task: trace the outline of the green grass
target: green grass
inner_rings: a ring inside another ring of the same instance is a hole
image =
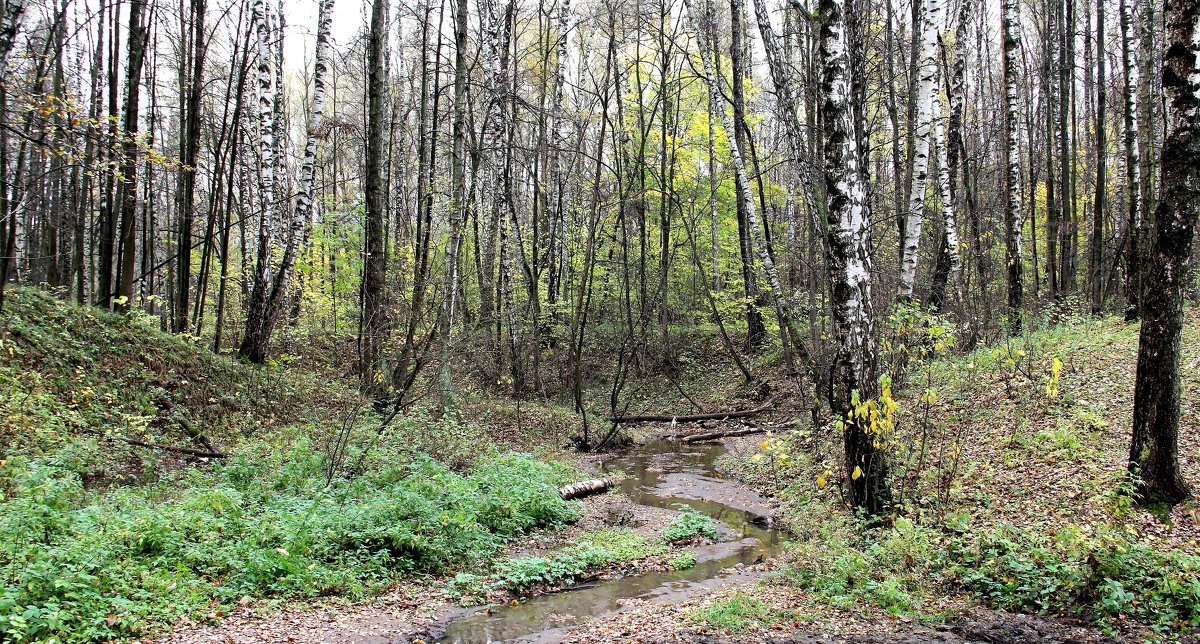
[[[729,597],[717,600],[705,607],[699,609],[692,613],[692,620],[716,630],[736,634],[745,632],[756,627],[769,626],[779,618],[767,605],[744,592],[737,592]]]

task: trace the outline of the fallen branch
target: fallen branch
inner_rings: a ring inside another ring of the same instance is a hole
[[[571,484],[564,486],[558,490],[561,498],[565,500],[570,500],[582,498],[607,491],[613,484],[612,479],[593,479]]]
[[[618,424],[626,424],[648,422],[664,422],[687,423],[708,420],[719,420],[749,417],[769,410],[775,404],[773,399],[757,409],[745,410],[674,416],[670,415],[653,415],[629,416],[607,419]]]
[[[226,454],[213,451],[207,451],[183,447],[179,447],[155,444],[117,436],[105,436],[106,439],[123,441],[128,444],[141,447],[161,450],[188,455],[201,458],[227,458]]]
[[[736,429],[712,431],[683,437],[682,441],[686,443],[693,443],[729,437],[733,437],[761,433],[768,431],[770,427],[758,427],[744,426]]]

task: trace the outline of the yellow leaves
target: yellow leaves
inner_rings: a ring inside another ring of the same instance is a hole
[[[818,488],[822,489],[826,487],[827,483],[826,479],[824,475],[819,475],[816,480]]]
[[[851,476],[853,480],[857,480],[863,476],[863,473],[860,466],[856,466]]]
[[[1052,362],[1050,375],[1048,376],[1047,383],[1045,390],[1048,397],[1052,399],[1057,397],[1059,390],[1059,382],[1063,367],[1063,363],[1059,358],[1055,357]]]

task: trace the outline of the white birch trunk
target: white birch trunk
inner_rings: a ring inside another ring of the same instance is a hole
[[[317,141],[323,134],[322,130],[326,100],[326,79],[329,69],[330,37],[334,0],[319,0],[318,11],[318,25],[314,58],[313,97],[306,135],[306,141],[301,169],[301,183],[295,206],[296,218],[303,221],[311,217],[315,178]]]
[[[26,7],[26,0],[8,0],[3,6],[3,14],[0,18],[0,69],[6,69],[7,59],[15,43],[20,26],[22,17]]]
[[[939,192],[942,204],[942,215],[945,239],[950,259],[950,276],[956,293],[960,282],[961,267],[960,242],[958,237],[955,210],[955,204],[951,187],[947,149],[942,119],[940,98],[935,94],[932,104],[932,117],[934,124],[934,143],[938,157],[938,176]]]
[[[809,214],[814,220],[816,231],[821,229],[820,221],[821,215],[819,195],[816,191],[818,183],[812,163],[807,154],[808,146],[799,119],[799,111],[792,89],[791,71],[780,51],[775,34],[771,26],[764,0],[754,0],[754,4],[757,22],[763,42],[769,69],[775,86],[780,115],[789,147],[790,155],[797,167],[799,177],[804,185],[803,195]]]
[[[567,140],[566,121],[563,117],[565,98],[565,86],[567,55],[570,25],[570,0],[560,0],[559,16],[557,22],[557,49],[554,73],[554,98],[551,106],[550,123],[551,136],[550,153],[551,206],[555,209],[556,220],[554,225],[557,229],[555,248],[551,249],[554,255],[558,273],[558,284],[551,286],[565,290],[567,219],[565,197],[565,179],[562,168],[562,150]],[[551,294],[552,300],[557,295]]]
[[[1005,139],[1003,147],[1003,162],[1005,169],[1005,187],[1006,199],[1005,214],[1006,256],[1008,289],[1009,333],[1019,333],[1021,328],[1022,282],[1022,254],[1021,250],[1023,219],[1020,209],[1020,162],[1017,127],[1017,58],[1019,54],[1018,0],[1003,0],[1003,11],[1001,29],[1002,51],[1002,66],[1005,97],[1003,114]]]
[[[859,152],[852,104],[850,52],[845,0],[821,0],[820,13],[822,24],[820,43],[825,130],[824,155],[826,206],[827,268],[831,285],[833,330],[836,352],[833,362],[830,406],[835,418],[842,422],[844,461],[851,504],[871,515],[881,515],[890,503],[887,482],[887,460],[879,453],[878,440],[853,420],[854,401],[874,399],[880,389],[876,374],[877,361],[872,319],[871,262],[868,247],[870,225],[862,176],[859,169]]]
[[[708,146],[709,200],[711,235],[712,275],[712,290],[716,293],[720,293],[722,285],[720,263],[719,218],[718,205],[718,190],[719,182],[715,157],[715,126],[714,112],[718,107],[713,102],[712,92],[708,96]],[[707,34],[701,34],[700,38],[707,38]]]
[[[275,128],[273,55],[272,38],[265,0],[255,0],[252,11],[255,28],[258,60],[256,81],[260,143],[259,150],[259,196],[261,211],[259,255],[256,268],[255,291],[262,290],[262,295],[253,296],[257,305],[266,307],[266,289],[271,280],[271,256],[274,250],[276,221],[275,214]]]
[[[897,296],[902,300],[912,300],[919,259],[919,247],[922,227],[928,168],[933,95],[936,89],[936,56],[938,27],[940,23],[942,0],[927,0],[922,23],[922,33],[918,67],[918,80],[915,99],[917,104],[914,140],[915,151],[913,159],[912,180],[905,219],[903,255]]]
[[[1140,153],[1138,142],[1138,87],[1140,83],[1140,71],[1135,59],[1133,27],[1134,23],[1129,0],[1120,0],[1120,24],[1122,45],[1123,73],[1126,89],[1124,98],[1125,108],[1125,129],[1124,136],[1128,204],[1127,235],[1141,228],[1141,210],[1142,196],[1141,192]]]

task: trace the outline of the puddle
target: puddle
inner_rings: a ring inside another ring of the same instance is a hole
[[[738,563],[749,564],[779,552],[784,535],[767,527],[768,504],[764,498],[748,488],[724,478],[716,471],[715,462],[725,450],[722,444],[683,444],[656,442],[636,448],[603,463],[604,472],[622,471],[627,477],[618,487],[637,504],[679,510],[693,509],[733,528],[731,538],[693,550],[698,564],[689,570],[638,575],[586,584],[559,592],[535,596],[515,606],[483,606],[472,614],[450,622],[440,642],[468,644],[509,641],[534,642],[558,642],[569,628],[621,609],[623,600],[638,599],[663,602],[676,601],[754,575],[735,567]]]

